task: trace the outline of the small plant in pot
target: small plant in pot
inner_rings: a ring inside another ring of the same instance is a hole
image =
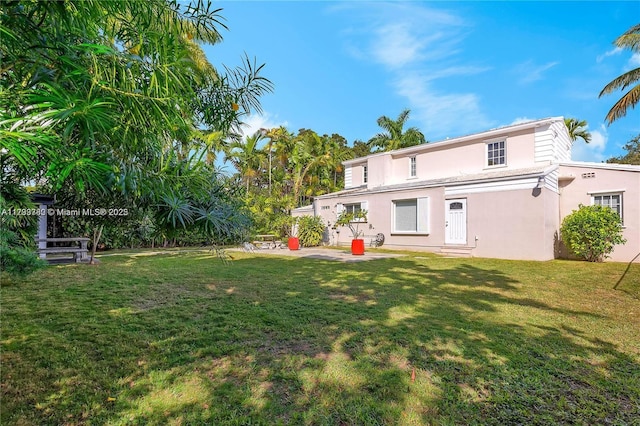
[[[364,240],[360,238],[365,233],[359,229],[359,225],[366,222],[367,210],[361,210],[353,212],[346,212],[341,213],[336,222],[336,226],[346,226],[350,229],[352,236],[351,251],[353,255],[364,255]]]
[[[297,235],[297,229],[298,217],[289,217],[288,219],[289,231],[289,235],[287,245],[290,250],[300,250],[300,244],[299,239]]]

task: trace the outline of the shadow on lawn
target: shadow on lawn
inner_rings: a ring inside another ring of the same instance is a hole
[[[560,309],[530,298],[517,297],[521,284],[497,269],[483,269],[459,260],[444,268],[429,267],[428,260],[405,258],[342,265],[318,260],[239,257],[226,268],[205,258],[195,260],[186,256],[163,263],[142,259],[132,260],[154,277],[138,284],[135,295],[118,281],[127,277],[127,269],[113,264],[113,281],[86,290],[81,304],[105,291],[117,292],[119,298],[87,310],[87,323],[69,324],[64,336],[90,360],[80,368],[109,369],[113,382],[85,370],[73,373],[90,377],[82,387],[67,386],[57,380],[58,396],[51,405],[55,412],[70,404],[68,423],[89,421],[119,424],[164,424],[170,421],[186,424],[403,424],[447,423],[460,424],[632,423],[639,413],[640,364],[608,342],[590,338],[576,327],[509,321],[508,311],[543,311],[532,318],[599,317],[591,312]],[[122,340],[113,345],[110,334],[100,334],[100,321],[115,323]],[[193,262],[192,275],[180,277],[180,262]],[[33,419],[55,424],[60,418],[37,413]],[[86,399],[87,386],[95,386],[94,399],[75,405],[71,402]],[[111,405],[103,403],[107,394],[117,396]],[[413,368],[416,372],[415,382],[410,381]]]

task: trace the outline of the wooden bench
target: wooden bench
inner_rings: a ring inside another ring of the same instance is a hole
[[[90,240],[89,238],[77,237],[72,238],[50,238],[40,239],[36,238],[39,247],[38,252],[41,258],[46,259],[50,262],[53,260],[72,260],[76,263],[87,262],[89,261],[87,244]],[[50,254],[72,254],[73,258],[46,258]],[[57,244],[63,244],[57,246],[49,247],[48,243]]]

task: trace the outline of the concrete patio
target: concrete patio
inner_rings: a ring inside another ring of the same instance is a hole
[[[277,249],[255,249],[252,253],[263,255],[289,256],[294,257],[317,259],[334,261],[338,261],[346,263],[351,263],[375,260],[402,257],[403,254],[373,252],[365,251],[365,255],[352,255],[348,247],[342,248],[333,248],[314,247],[310,248],[302,248],[299,250]],[[230,250],[237,251],[246,251],[240,248]]]

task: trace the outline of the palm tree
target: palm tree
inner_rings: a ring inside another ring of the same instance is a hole
[[[258,144],[264,137],[261,131],[257,131],[252,135],[246,136],[244,141],[232,143],[225,157],[225,162],[230,161],[236,169],[242,178],[248,191],[251,181],[256,179],[259,175],[265,163],[266,157],[265,152],[258,148]]]
[[[634,84],[640,81],[640,66],[627,72],[614,79],[604,87],[599,95],[601,97],[606,94],[609,94],[617,90],[624,90],[630,86],[635,85],[615,103],[606,116],[606,120],[609,125],[614,121],[626,115],[628,108],[634,108],[636,104],[640,101],[640,84]],[[616,39],[614,43],[618,48],[628,48],[635,54],[640,54],[640,23],[633,26],[623,34]]]
[[[587,129],[588,125],[585,120],[580,120],[573,118],[565,118],[565,124],[568,130],[572,142],[574,142],[579,138],[583,139],[584,143],[589,143],[591,140],[591,134]]]
[[[218,73],[208,61],[198,43],[215,43],[221,40],[218,28],[224,27],[217,11],[208,2],[186,5],[176,0],[125,0],[117,1],[97,0],[90,2],[8,2],[0,15],[0,50],[4,54],[0,71],[0,145],[19,165],[26,181],[33,180],[36,173],[46,170],[46,179],[53,186],[62,186],[67,180],[109,191],[104,185],[109,173],[122,175],[122,171],[143,167],[172,145],[178,147],[184,158],[188,157],[199,129],[227,133],[239,124],[239,118],[251,108],[259,109],[258,98],[264,89],[271,90],[271,84],[258,75],[261,68],[247,61],[242,69],[227,69],[224,74]]]
[[[404,126],[410,114],[410,110],[406,109],[401,112],[396,120],[394,120],[386,116],[382,116],[378,118],[377,123],[384,131],[371,138],[367,143],[372,147],[376,147],[378,151],[388,151],[426,143],[424,135],[415,126],[403,131]]]

